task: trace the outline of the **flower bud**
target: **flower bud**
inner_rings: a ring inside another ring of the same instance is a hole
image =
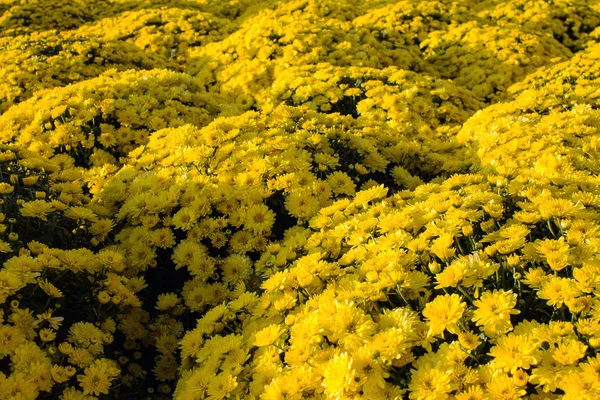
[[[507,257],[507,265],[510,267],[514,267],[520,264],[520,256],[516,254],[514,254]]]
[[[429,263],[428,266],[429,271],[433,274],[437,274],[441,272],[441,266],[438,262],[434,261]]]
[[[22,180],[24,185],[27,186],[31,186],[38,182],[39,176],[27,176],[29,177],[24,177]]]
[[[565,230],[569,228],[571,225],[571,221],[567,219],[561,219],[558,224],[561,230]]]
[[[469,237],[473,235],[473,226],[469,224],[462,227],[462,232],[465,237]]]

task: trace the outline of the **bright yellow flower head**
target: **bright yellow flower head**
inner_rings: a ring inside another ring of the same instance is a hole
[[[446,330],[456,334],[459,332],[458,322],[462,316],[466,308],[466,303],[461,301],[460,295],[454,294],[447,294],[438,296],[432,301],[428,303],[423,311],[423,315],[428,321],[430,335],[435,336],[441,334]]]
[[[454,256],[456,249],[451,246],[454,244],[454,236],[449,233],[445,233],[433,241],[430,251],[439,258],[444,261],[448,260]]]
[[[497,399],[517,399],[522,398],[526,394],[526,390],[519,386],[515,384],[514,380],[505,373],[502,373],[495,376],[486,386],[488,394],[490,398]]]
[[[38,218],[44,221],[47,221],[47,215],[55,210],[54,206],[50,203],[43,200],[33,200],[35,201],[25,202],[20,210],[21,215],[28,217],[33,217]]]
[[[355,381],[354,379],[356,372],[352,367],[352,358],[346,353],[336,355],[326,366],[323,375],[323,385],[325,388],[325,392],[329,398],[342,398],[347,396],[355,390]]]
[[[188,207],[184,207],[179,210],[173,217],[172,223],[176,228],[181,229],[186,231],[192,228],[196,222],[198,218],[197,213],[192,209]]]
[[[517,303],[517,294],[511,292],[507,292],[503,290],[494,290],[493,292],[485,291],[480,298],[472,303],[476,308],[473,315],[473,320],[477,326],[481,326],[484,333],[491,337],[496,337],[509,331],[512,330],[512,324],[510,318],[511,315],[519,314],[521,311],[513,309]]]
[[[500,336],[495,344],[491,349],[489,355],[494,357],[494,365],[498,368],[511,373],[516,371],[520,368],[527,370],[536,365],[541,361],[541,353],[535,340],[529,335],[520,335],[508,334],[510,335]]]
[[[434,288],[439,289],[450,287],[455,287],[460,284],[466,275],[468,271],[466,262],[459,260],[455,260],[440,273],[436,274],[436,280],[437,284]]]
[[[17,273],[9,271],[4,270],[0,270],[0,303],[4,304],[7,298],[15,293],[19,290],[26,285],[22,280]]]
[[[77,379],[80,385],[83,390],[84,394],[90,394],[96,396],[103,394],[108,394],[111,384],[114,379],[121,371],[116,367],[116,363],[113,361],[105,359],[99,359],[91,365],[87,367],[82,375],[78,375]]]
[[[327,180],[331,187],[331,190],[337,195],[341,194],[354,195],[356,189],[355,185],[347,174],[343,172],[337,171],[328,176]]]
[[[1,182],[3,183],[0,183],[0,194],[9,194],[13,192],[14,191],[14,187],[10,184],[5,182]]]
[[[96,222],[98,219],[97,215],[89,208],[76,206],[72,206],[64,212],[65,217],[72,218],[70,219],[84,220],[92,222]]]
[[[0,253],[8,253],[12,252],[12,249],[10,244],[2,240],[0,240]]]
[[[256,333],[255,339],[254,341],[254,345],[260,347],[268,346],[276,342],[279,338],[285,331],[280,325],[272,324]]]
[[[547,300],[547,305],[559,308],[564,304],[571,301],[582,293],[580,291],[577,287],[574,280],[567,278],[558,277],[552,276],[540,286],[541,288],[538,293],[538,297],[541,299]]]
[[[449,398],[449,393],[454,389],[451,380],[451,376],[444,371],[436,368],[428,368],[424,367],[417,370],[413,370],[409,387],[409,399],[414,400],[424,400],[445,399]]]
[[[38,284],[41,289],[47,294],[52,297],[56,298],[60,298],[65,296],[64,295],[61,290],[60,290],[54,285],[46,279],[38,279]]]
[[[270,231],[275,221],[275,213],[269,209],[266,205],[262,204],[258,204],[250,207],[246,212],[246,216],[244,224],[246,229],[256,234],[258,234]]]
[[[558,344],[557,348],[553,350],[552,356],[556,361],[563,365],[569,365],[574,364],[578,360],[584,357],[588,346],[582,343],[579,340],[571,339]]]
[[[222,372],[215,377],[208,383],[206,392],[208,395],[207,400],[221,400],[229,397],[231,392],[238,386],[237,378],[229,372],[225,371],[226,372]]]
[[[305,191],[293,193],[286,197],[285,204],[286,208],[292,216],[301,219],[309,219],[319,212],[320,206],[320,202],[318,198],[309,194],[309,193]]]

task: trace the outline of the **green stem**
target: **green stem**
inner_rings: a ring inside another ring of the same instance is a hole
[[[278,345],[274,343],[272,345],[283,352],[285,352],[285,350],[281,347]]]
[[[408,307],[412,310],[412,307],[405,297],[404,297],[402,293],[402,289],[397,285],[396,288],[396,290],[399,295]]]
[[[455,241],[462,255],[465,255],[466,254],[463,249],[460,243],[460,241],[457,237],[455,240]]]
[[[473,355],[473,354],[469,352],[464,349],[463,348],[463,352],[464,352],[471,358],[477,362],[477,364],[480,364],[480,362],[478,358]]]
[[[473,297],[468,294],[460,285],[457,285],[457,288],[461,293],[462,294],[473,303],[475,301]]]
[[[552,229],[552,224],[550,220],[548,220],[547,223],[547,225],[551,233],[554,238],[557,238],[556,233],[555,234],[553,227]]]

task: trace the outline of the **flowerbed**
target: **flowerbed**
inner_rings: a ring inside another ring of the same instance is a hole
[[[197,1],[153,2],[126,0],[79,3],[5,0],[0,8],[0,260],[0,399],[385,399],[600,399],[600,217],[599,4],[577,0],[456,2],[446,1]]]

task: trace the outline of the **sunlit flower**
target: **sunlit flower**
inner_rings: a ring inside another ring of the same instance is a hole
[[[21,209],[19,210],[21,214],[26,217],[31,217],[38,218],[44,221],[47,221],[47,215],[55,210],[54,206],[50,203],[43,200],[34,200],[23,204]]]
[[[267,327],[256,333],[255,339],[254,341],[254,345],[260,347],[268,346],[276,342],[281,335],[286,331],[278,325],[271,325]]]
[[[473,320],[478,326],[482,326],[484,333],[492,338],[512,330],[512,325],[510,319],[511,315],[519,314],[520,311],[514,309],[517,302],[517,295],[511,292],[507,292],[503,290],[495,290],[492,292],[487,291],[481,294],[481,297],[472,303],[476,308],[473,314]]]
[[[462,302],[460,297],[456,294],[449,295],[437,296],[434,300],[426,304],[425,308],[423,311],[423,316],[427,319],[429,324],[430,334],[434,336],[442,333],[446,330],[452,333],[458,334],[459,329],[457,324],[466,309],[466,303]]]

